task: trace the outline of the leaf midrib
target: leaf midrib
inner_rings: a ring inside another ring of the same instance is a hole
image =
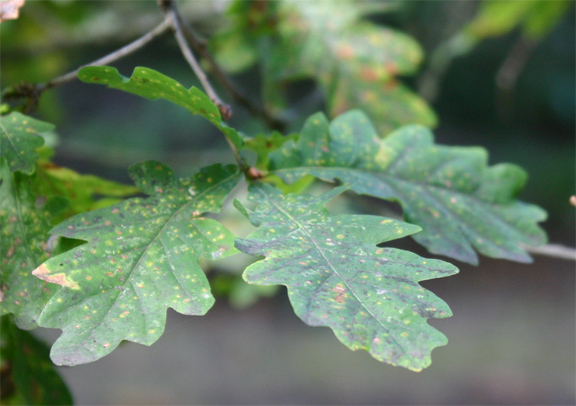
[[[406,354],[406,350],[398,341],[387,327],[383,325],[381,321],[368,309],[343,277],[338,272],[331,262],[326,256],[314,238],[304,225],[302,224],[288,212],[279,205],[269,196],[262,190],[259,191],[268,199],[268,201],[301,229],[308,237],[312,241],[316,248],[335,275],[345,284],[348,290],[361,305],[370,315],[389,335],[395,342],[397,347],[401,349]]]
[[[201,197],[205,196],[209,192],[240,175],[237,171],[230,176],[218,182],[194,196],[192,200],[184,204],[172,213],[162,227],[156,234],[150,243],[145,248],[137,261],[132,268],[132,271],[122,286],[122,289],[117,291],[119,292],[112,306],[108,310],[102,319],[91,328],[92,333],[106,320],[113,309],[115,309],[118,304],[118,297],[124,290],[131,281],[133,276],[136,272],[135,269],[139,267],[140,264],[146,256],[148,250],[155,244],[157,240],[163,233],[168,225],[180,212],[195,202]],[[137,303],[141,303],[140,298]],[[145,321],[146,317],[144,317]]]

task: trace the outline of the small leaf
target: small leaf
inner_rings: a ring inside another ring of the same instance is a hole
[[[69,200],[69,205],[66,211],[59,216],[58,220],[62,220],[76,214],[111,205],[119,201],[117,198],[135,195],[141,191],[136,187],[106,180],[93,175],[82,175],[68,168],[60,167],[48,161],[41,160],[37,168],[37,175],[34,181],[33,188],[37,194],[47,196],[56,195],[64,197]]]
[[[50,131],[55,127],[51,124],[40,121],[17,112],[13,112],[6,116],[2,116],[0,120],[1,133],[0,152],[0,157],[6,159],[11,171],[20,171],[30,176],[34,172],[35,164],[39,157],[35,150],[44,144],[44,139],[38,134]]]
[[[235,130],[222,122],[222,118],[217,106],[211,101],[209,97],[196,87],[186,88],[174,80],[152,69],[141,67],[136,67],[130,79],[119,74],[118,70],[112,67],[104,66],[89,66],[79,70],[78,75],[79,79],[87,83],[93,83],[106,85],[112,88],[135,94],[151,100],[163,99],[186,108],[191,114],[203,116],[219,129],[237,148],[241,148],[243,144],[243,137]]]
[[[397,201],[402,205],[406,221],[421,226],[423,231],[412,237],[434,253],[444,255],[477,265],[478,259],[475,249],[487,256],[525,262],[532,260],[520,245],[536,246],[546,242],[545,232],[535,224],[547,218],[545,212],[539,208],[516,200],[516,196],[526,181],[526,173],[516,165],[504,164],[488,167],[486,151],[481,148],[448,147],[435,145],[430,130],[420,126],[405,126],[381,141],[367,117],[356,110],[342,115],[329,124],[322,114],[311,116],[305,124],[298,142],[288,142],[279,150],[271,153],[271,167],[276,175],[290,183],[308,175],[331,181],[337,179],[347,184],[357,193]]]
[[[269,159],[269,154],[277,149],[288,140],[297,138],[296,134],[285,136],[275,130],[269,135],[259,134],[254,137],[245,140],[244,149],[253,150],[257,155],[257,160],[256,167],[259,169],[265,169],[268,167]]]
[[[448,276],[457,273],[456,267],[442,261],[425,259],[409,252],[391,248],[379,248],[377,244],[403,237],[418,231],[420,227],[382,217],[363,215],[343,215],[331,216],[324,207],[325,203],[342,192],[343,188],[336,188],[316,198],[308,195],[283,195],[278,189],[266,184],[259,184],[250,188],[249,199],[260,204],[250,216],[252,224],[259,228],[245,239],[238,239],[235,246],[245,253],[267,257],[246,268],[244,279],[249,283],[267,285],[279,284],[287,286],[289,297],[296,314],[310,326],[329,326],[340,341],[352,350],[365,349],[378,360],[417,371],[429,366],[431,349],[448,343],[445,336],[427,324],[426,319],[449,317],[451,312],[446,303],[419,285],[419,281]]]
[[[65,383],[56,370],[49,357],[49,347],[37,339],[30,333],[19,329],[10,321],[9,316],[2,316],[0,332],[0,354],[2,369],[2,405],[13,405],[73,405],[72,397]]]
[[[64,286],[47,305],[40,318],[40,326],[63,329],[63,334],[52,347],[51,357],[56,364],[74,365],[90,362],[107,355],[124,339],[150,346],[163,332],[168,306],[186,315],[203,315],[214,303],[206,277],[198,263],[200,256],[212,259],[222,258],[235,252],[233,245],[234,236],[218,222],[201,216],[202,213],[219,211],[226,196],[240,179],[237,167],[215,165],[203,169],[190,178],[176,179],[169,168],[157,162],[150,161],[131,167],[130,173],[139,188],[151,196],[147,198],[133,198],[106,208],[74,216],[51,230],[54,234],[89,242],[52,259],[37,268],[33,273],[40,278]]]
[[[30,191],[31,178],[18,172],[11,173],[6,164],[2,164],[0,171],[0,222],[2,226],[0,238],[0,253],[1,269],[0,314],[5,315],[10,313],[14,314],[16,324],[23,329],[32,329],[38,326],[37,322],[41,312],[45,305],[56,290],[55,286],[35,278],[31,273],[35,268],[45,261],[53,254],[57,240],[48,234],[50,228],[49,219],[62,210],[64,206],[62,199],[56,198],[48,200],[35,197]]]

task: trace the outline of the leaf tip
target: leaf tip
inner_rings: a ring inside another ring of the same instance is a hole
[[[75,290],[79,290],[80,289],[79,285],[75,282],[67,278],[65,273],[50,274],[50,270],[46,266],[45,264],[42,264],[33,271],[31,274],[47,282],[52,283],[58,284],[64,287],[68,287]]]

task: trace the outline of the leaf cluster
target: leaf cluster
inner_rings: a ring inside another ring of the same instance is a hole
[[[215,303],[206,277],[199,264],[200,257],[216,260],[241,251],[261,259],[246,269],[242,275],[249,284],[285,285],[296,314],[307,324],[329,326],[340,341],[351,349],[366,349],[378,360],[417,371],[429,365],[431,349],[446,343],[445,336],[427,324],[427,318],[447,317],[452,313],[444,302],[418,284],[420,280],[449,276],[458,270],[444,261],[425,259],[403,250],[381,247],[382,243],[411,234],[431,251],[476,264],[478,251],[488,256],[524,261],[531,260],[519,244],[541,244],[545,236],[536,224],[545,217],[539,208],[515,200],[525,180],[524,172],[510,163],[489,167],[483,149],[437,146],[429,130],[420,126],[405,126],[382,140],[367,116],[357,110],[342,114],[331,122],[322,114],[311,115],[300,132],[285,137],[276,132],[249,137],[223,123],[217,108],[198,88],[186,89],[174,80],[148,68],[137,68],[129,79],[110,67],[87,67],[78,73],[85,82],[100,83],[153,100],[163,98],[209,120],[240,150],[253,151],[261,176],[257,179],[235,166],[212,165],[184,178],[176,177],[170,168],[156,161],[142,162],[129,169],[136,188],[115,184],[52,166],[34,154],[43,141],[38,133],[52,127],[13,112],[2,121],[17,123],[3,128],[2,142],[19,147],[3,149],[2,195],[3,241],[5,264],[3,274],[4,313],[13,313],[22,328],[40,326],[63,329],[63,334],[52,347],[51,356],[55,364],[74,365],[93,361],[111,352],[123,340],[150,345],[162,335],[168,306],[183,314],[202,315]],[[407,223],[383,217],[364,215],[332,215],[323,207],[327,201],[347,190],[401,203]],[[258,205],[253,213],[237,200],[235,205],[258,229],[244,239],[238,239],[221,223],[205,215],[218,212],[243,175],[250,185],[247,199]],[[310,177],[344,184],[321,196],[289,193],[289,184],[300,180],[300,190],[310,185]],[[91,197],[97,193],[115,197],[138,192],[146,194],[101,207]],[[67,205],[75,214],[50,230],[49,221]],[[73,249],[62,248],[61,241],[79,241]]]
[[[457,274],[455,265],[389,246],[395,239],[411,236],[431,253],[477,265],[480,255],[523,262],[532,261],[525,248],[545,243],[546,235],[537,224],[547,217],[542,209],[517,199],[528,177],[524,171],[514,164],[488,165],[488,153],[481,148],[437,145],[430,129],[437,121],[427,104],[398,79],[415,72],[423,57],[419,45],[407,35],[370,22],[367,17],[378,9],[372,2],[307,2],[286,0],[279,2],[232,2],[228,24],[207,45],[227,71],[239,72],[258,64],[262,71],[264,109],[284,119],[292,119],[286,96],[290,84],[312,78],[323,96],[328,114],[316,113],[307,118],[299,131],[246,134],[226,123],[215,100],[196,87],[186,88],[176,80],[150,68],[136,67],[129,78],[110,66],[88,66],[78,71],[78,78],[85,83],[103,85],[153,101],[163,100],[205,118],[220,131],[229,143],[237,165],[213,164],[181,177],[160,161],[139,162],[127,170],[135,185],[123,185],[53,164],[53,151],[44,141],[53,136],[53,125],[3,107],[0,125],[0,257],[2,261],[0,288],[2,331],[0,338],[2,368],[15,369],[10,388],[13,401],[67,404],[72,399],[53,370],[33,361],[48,351],[25,331],[39,326],[63,330],[49,354],[56,365],[76,365],[95,361],[113,352],[124,340],[151,346],[164,332],[168,307],[187,315],[204,315],[215,304],[214,292],[236,289],[238,302],[247,303],[284,285],[295,313],[306,325],[330,327],[339,341],[352,350],[367,350],[376,360],[418,372],[430,365],[432,349],[447,344],[447,338],[428,323],[428,319],[450,317],[451,309],[419,282]],[[478,36],[503,31],[523,20],[526,31],[537,32],[538,19],[530,7],[489,2],[469,28]],[[339,195],[353,203],[361,195],[399,203],[402,220],[369,214],[332,214],[325,205]],[[216,261],[242,252],[251,256],[253,262],[227,280],[209,279],[203,267],[207,260]],[[236,236],[226,225],[225,201],[236,198],[241,187],[247,193],[245,201],[234,199],[234,209],[256,228],[247,236]],[[24,389],[24,375],[53,383],[51,389],[31,398]],[[491,12],[507,9],[507,17],[489,24]],[[323,182],[326,191],[318,196],[314,185]],[[559,4],[551,19],[565,7]]]

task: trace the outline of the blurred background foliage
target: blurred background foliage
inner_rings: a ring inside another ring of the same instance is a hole
[[[322,109],[333,116],[348,108],[362,108],[370,114],[383,134],[403,124],[417,122],[434,127],[438,143],[453,145],[482,145],[490,152],[491,163],[516,162],[531,175],[520,198],[546,208],[550,218],[544,225],[552,242],[574,246],[575,210],[567,202],[575,190],[575,12],[574,1],[423,1],[245,2],[181,0],[181,12],[199,34],[210,40],[208,46],[244,94],[288,122],[284,133],[298,131],[306,116]],[[446,281],[427,283],[452,306],[455,318],[440,322],[451,343],[439,351],[431,369],[416,377],[331,346],[324,351],[324,341],[335,341],[324,330],[310,332],[293,319],[279,325],[276,317],[290,317],[283,295],[261,302],[238,319],[225,304],[220,304],[201,321],[186,321],[170,312],[172,336],[151,349],[126,344],[126,353],[137,352],[142,363],[123,368],[113,362],[136,362],[117,353],[95,364],[63,371],[78,402],[109,404],[166,403],[427,403],[572,404],[574,400],[574,266],[572,262],[538,258],[533,266],[483,259],[479,268],[458,265],[463,273]],[[215,162],[234,162],[223,137],[206,121],[162,101],[153,102],[77,81],[43,94],[34,116],[55,124],[59,138],[54,163],[128,184],[127,166],[149,158],[165,162],[182,174]],[[24,82],[41,84],[113,51],[151,29],[163,19],[155,1],[42,1],[27,1],[17,20],[1,23],[1,90]],[[188,86],[199,85],[168,33],[135,54],[114,64],[127,77],[137,65],[153,68]],[[175,386],[191,366],[179,365],[178,351],[193,351],[173,339],[187,340],[187,332],[199,340],[196,372],[187,372],[208,386],[210,379],[199,377],[203,370],[218,383],[219,390],[190,384],[188,390]],[[253,290],[244,294],[236,276],[225,273],[213,278],[214,290],[238,305],[252,304]],[[250,135],[270,130],[235,103],[214,79],[219,94],[234,106],[232,125]],[[107,379],[108,371],[137,374],[123,390]],[[172,362],[171,373],[138,376],[159,362]],[[161,377],[170,375],[163,389],[152,395],[143,382]],[[382,210],[367,198],[353,209],[371,212]],[[244,259],[235,259],[218,267],[232,273]],[[259,333],[279,342],[259,348]],[[430,255],[413,243],[404,242],[421,255]],[[257,360],[236,353],[243,348]],[[172,348],[175,355],[154,353]],[[210,345],[212,338],[225,348]],[[272,296],[274,289],[258,293]],[[342,363],[328,357],[336,353]],[[272,364],[278,374],[267,373]]]

